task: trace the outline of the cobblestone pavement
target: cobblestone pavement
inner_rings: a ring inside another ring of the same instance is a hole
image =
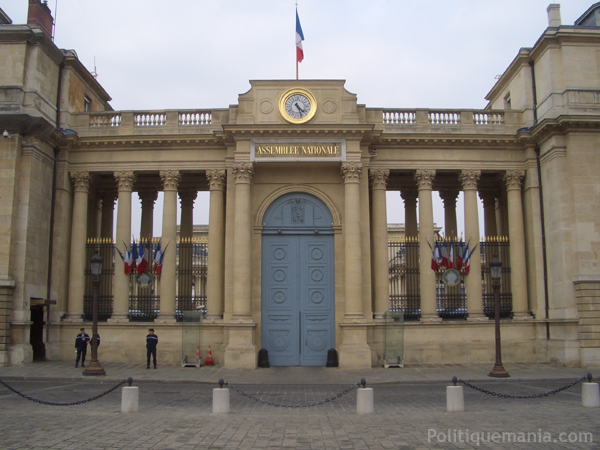
[[[140,391],[139,413],[127,414],[120,413],[120,389],[93,402],[75,406],[48,406],[28,401],[0,386],[0,448],[7,449],[180,449],[437,449],[477,448],[509,449],[584,449],[599,448],[600,436],[599,410],[581,407],[581,384],[554,395],[526,400],[507,399],[484,394],[465,387],[465,413],[446,413],[445,389],[448,383],[402,383],[374,385],[375,414],[361,415],[356,414],[356,390],[318,407],[286,408],[267,406],[231,391],[231,415],[212,415],[212,384],[186,381],[142,381],[136,384]],[[116,382],[105,380],[14,380],[4,381],[29,396],[51,402],[71,402],[95,396],[114,386]],[[243,391],[267,401],[288,404],[300,404],[316,402],[347,389],[349,385],[281,384],[238,385]],[[482,388],[513,395],[533,395],[561,387],[573,380],[556,379],[540,381],[480,381],[474,384]]]

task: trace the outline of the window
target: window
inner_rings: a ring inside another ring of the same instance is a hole
[[[86,112],[90,112],[91,110],[91,99],[86,95],[85,97],[84,95],[84,100],[83,111]]]

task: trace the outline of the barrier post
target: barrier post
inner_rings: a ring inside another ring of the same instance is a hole
[[[464,397],[463,386],[456,386],[457,378],[453,377],[454,386],[447,386],[446,390],[447,404],[447,412],[464,412]]]
[[[374,413],[374,396],[372,388],[366,388],[366,382],[364,378],[360,380],[363,387],[357,389],[357,414],[370,414]]]
[[[130,376],[128,379],[129,386],[123,387],[122,390],[121,413],[129,413],[138,412],[139,400],[139,388],[131,386],[133,381]]]
[[[591,383],[592,377],[588,372],[587,376],[588,382],[582,384],[582,406],[590,408],[600,408],[600,392],[598,383]]]
[[[219,379],[219,388],[213,389],[213,414],[230,414],[230,403],[229,388],[223,388],[224,383],[223,379]]]

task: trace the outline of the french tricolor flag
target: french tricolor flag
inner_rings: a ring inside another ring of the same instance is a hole
[[[303,49],[302,46],[302,42],[304,39],[304,37],[301,26],[297,10],[296,11],[296,43],[297,57],[297,61],[298,63],[303,61],[304,57]]]

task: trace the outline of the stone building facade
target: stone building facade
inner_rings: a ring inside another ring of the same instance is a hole
[[[144,361],[143,337],[150,324],[161,337],[161,360],[173,363],[180,361],[182,344],[181,298],[189,289],[181,283],[182,238],[194,238],[193,205],[198,191],[210,191],[206,286],[201,327],[202,353],[210,344],[215,362],[229,368],[256,368],[258,349],[267,348],[274,365],[324,365],[327,349],[336,348],[341,368],[364,368],[382,364],[385,353],[384,314],[390,310],[390,256],[386,210],[386,191],[400,191],[406,209],[405,239],[415,244],[411,272],[415,274],[413,319],[404,324],[406,363],[494,361],[494,327],[486,308],[489,253],[473,251],[468,276],[462,272],[465,296],[460,319],[441,315],[437,273],[431,269],[431,247],[437,235],[433,220],[432,191],[439,191],[445,205],[445,233],[456,235],[456,198],[463,191],[465,236],[474,242],[508,242],[502,291],[510,300],[510,310],[502,324],[503,359],[516,362],[555,362],[572,366],[600,364],[600,21],[600,4],[595,4],[572,26],[561,25],[559,5],[548,6],[549,25],[532,49],[522,49],[487,96],[488,108],[480,110],[381,109],[361,105],[339,80],[259,80],[229,108],[155,111],[112,111],[109,96],[79,61],[75,52],[58,49],[40,23],[13,25],[3,13],[0,30],[0,131],[6,130],[0,144],[0,365],[28,363],[41,351],[46,359],[72,359],[72,341],[81,325],[91,328],[86,311],[90,249],[108,244],[103,292],[110,307],[101,324],[101,361]],[[132,277],[124,273],[122,258],[111,256],[113,245],[122,251],[131,238],[132,200],[142,201],[141,235],[160,240],[165,251],[161,276],[153,284],[154,317],[147,320],[132,320]],[[44,17],[44,2],[30,0],[30,17]],[[152,215],[163,214],[162,236],[153,235]],[[162,212],[153,209],[159,190],[165,194]],[[483,201],[484,217],[478,217],[478,202]],[[181,227],[177,225],[178,201],[181,205]],[[486,237],[478,233],[483,220]]]

